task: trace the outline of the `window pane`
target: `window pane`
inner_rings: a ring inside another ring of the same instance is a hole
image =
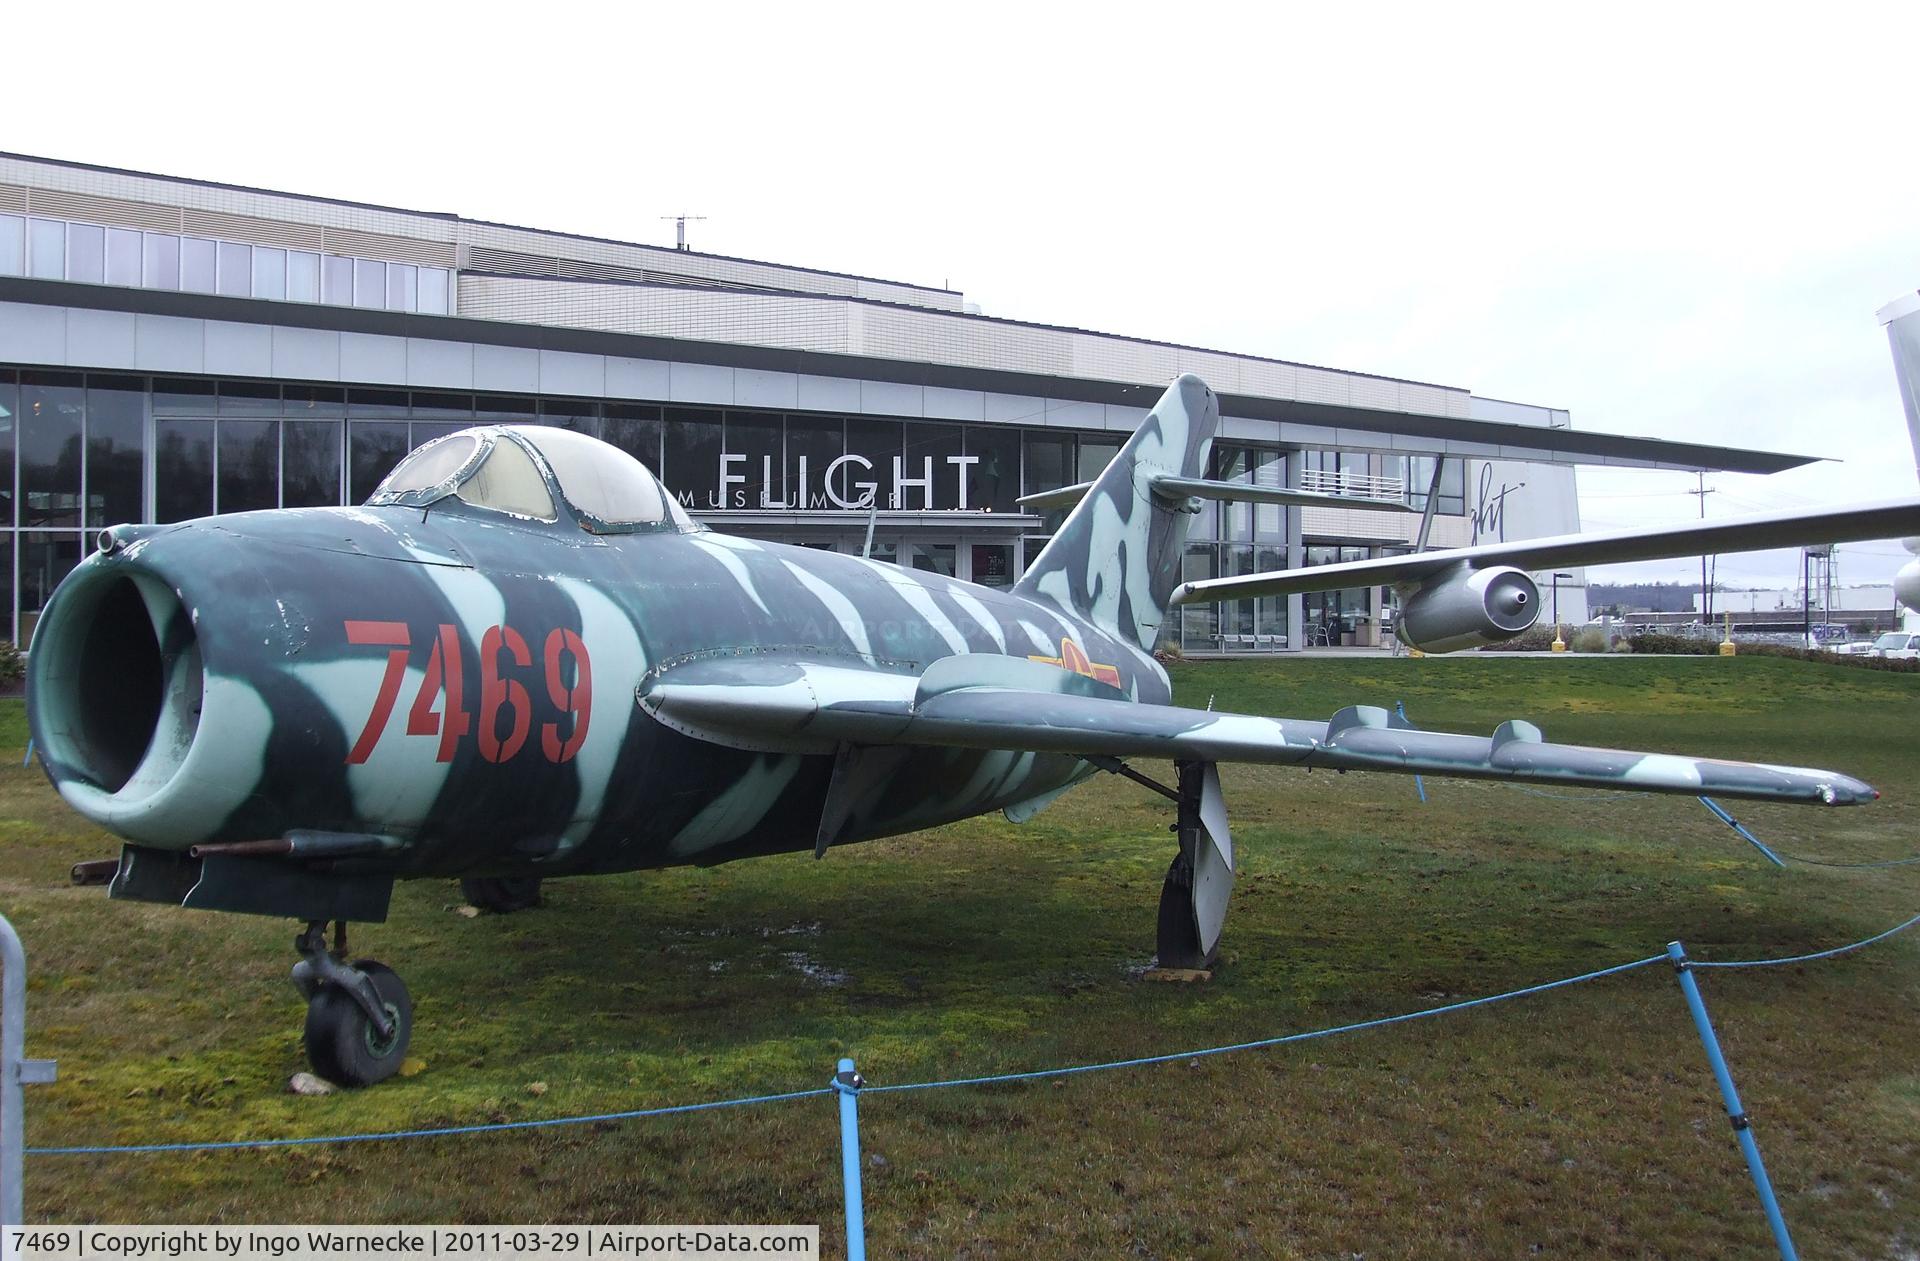
[[[840,418],[791,415],[787,417],[787,444],[788,484],[793,487],[796,504],[808,509],[827,509],[834,506],[826,496],[824,488],[827,469],[845,452],[844,423]],[[688,488],[668,481],[669,488],[677,492]]]
[[[14,537],[10,535],[0,536],[0,639],[13,640],[13,567]]]
[[[724,432],[724,473],[730,478],[745,478],[744,482],[729,480],[726,486],[729,508],[757,509],[774,507],[784,503],[784,484],[782,418],[779,414],[734,411],[726,414]]]
[[[854,507],[866,508],[877,498],[882,508],[888,507],[893,487],[894,458],[902,455],[903,441],[901,422],[851,417],[847,421],[847,453],[861,457],[867,463],[850,462],[834,480],[833,489]],[[919,503],[917,494],[912,502]]]
[[[279,424],[268,420],[223,420],[218,426],[218,489],[217,510],[223,514],[276,507],[278,499]]]
[[[100,283],[104,282],[105,249],[105,233],[103,227],[87,224],[69,224],[68,229],[68,250],[67,279],[74,281]]]
[[[187,378],[155,378],[153,385],[154,411],[158,414],[182,414],[211,415],[215,409],[214,382]]]
[[[28,274],[34,278],[63,279],[65,272],[66,225],[56,220],[30,219],[29,224],[28,257]]]
[[[335,305],[352,305],[353,259],[329,255],[321,258],[322,276],[322,302]]]
[[[450,435],[472,427],[470,423],[461,421],[420,422],[415,420],[410,426],[410,451],[436,439]]]
[[[11,372],[0,371],[0,414],[5,420],[0,425],[0,529],[15,525],[13,507],[14,463],[15,419],[19,414],[17,389]],[[0,607],[0,616],[11,616],[5,612],[11,604]],[[10,567],[5,571],[10,582]]]
[[[543,399],[538,402],[537,408],[538,422],[543,425],[573,429],[583,432],[592,432],[592,428],[599,416],[600,408],[598,403],[586,400],[568,399]]]
[[[355,422],[351,427],[351,445],[349,502],[357,504],[363,502],[409,450],[408,425],[402,422]]]
[[[1189,650],[1216,650],[1220,647],[1219,638],[1220,613],[1217,606],[1205,602],[1179,606],[1182,645]],[[1191,582],[1219,577],[1217,545],[1208,543],[1188,544],[1182,571],[1183,581]]]
[[[385,304],[385,264],[377,260],[355,259],[353,263],[354,273],[354,289],[353,306],[366,308],[378,308]]]
[[[490,452],[478,470],[464,482],[457,493],[466,502],[520,516],[554,521],[557,513],[544,479],[530,456],[509,438],[494,441]]]
[[[212,515],[213,507],[213,420],[156,419],[155,464],[155,519],[162,524]]]
[[[253,248],[251,292],[257,298],[284,299],[286,295],[286,262],[287,250],[257,246]]]
[[[1018,430],[972,426],[965,431],[966,454],[977,459],[968,469],[968,500],[961,506],[975,510],[1012,513],[1018,511],[1020,452],[1020,435]]]
[[[105,277],[106,283],[122,286],[137,287],[141,282],[142,249],[140,231],[123,228],[108,228],[106,235],[106,254]]]
[[[284,388],[285,402],[284,409],[286,416],[313,419],[324,417],[340,417],[345,415],[345,393],[342,388],[334,386],[289,385]]]
[[[180,243],[181,290],[190,292],[211,293],[215,291],[216,248],[213,241],[186,236]]]
[[[996,588],[1008,588],[1013,584],[1012,565],[1012,544],[977,544],[971,546],[971,581],[980,585]]]
[[[145,233],[144,240],[143,283],[147,287],[171,290],[179,289],[180,238],[169,234]]]
[[[1076,480],[1082,482],[1094,480],[1100,476],[1120,449],[1121,441],[1113,439],[1083,436],[1079,442],[1078,474]]]
[[[418,310],[423,313],[447,314],[450,310],[450,272],[441,268],[420,268],[419,274]]]
[[[284,426],[284,507],[338,506],[341,502],[340,485],[342,430],[340,421],[290,420]]]
[[[24,273],[25,218],[14,215],[0,215],[0,275],[18,276]]]
[[[277,384],[243,381],[224,381],[219,384],[219,412],[223,415],[277,416],[281,413],[280,388]]]
[[[220,294],[228,296],[248,296],[251,289],[251,246],[221,241],[218,245],[217,271],[218,275],[217,289]]]
[[[388,309],[411,311],[416,309],[418,296],[417,269],[410,264],[387,264],[386,291],[386,305]]]
[[[955,576],[957,557],[957,544],[923,544],[907,543],[900,545],[898,563],[905,567],[951,577]]]
[[[720,413],[686,408],[667,408],[664,413],[664,479],[678,494],[682,504],[698,510],[720,507],[718,489],[722,429]]]
[[[1072,484],[1074,467],[1074,439],[1070,436],[1029,432],[1024,437],[1024,494],[1031,494]],[[1066,508],[1057,508],[1043,514],[1042,529],[1049,533],[1057,529],[1066,516]]]
[[[293,251],[288,254],[288,262],[286,295],[289,300],[309,302],[319,301],[319,256],[311,252]]]
[[[470,421],[474,413],[473,399],[471,395],[415,392],[412,397],[412,416],[416,419],[440,419]]]
[[[143,422],[145,406],[145,382],[142,378],[92,375],[88,379],[86,418],[87,440],[87,527],[92,528],[122,523],[143,521]]]
[[[80,536],[72,532],[23,534],[19,536],[20,559],[20,638],[28,642],[41,611],[59,583],[79,562],[82,556]]]
[[[662,427],[659,408],[655,406],[610,402],[603,405],[605,416],[595,428],[582,428],[636,457],[657,477],[660,464],[660,451]]]
[[[406,391],[375,389],[353,389],[348,392],[348,415],[355,418],[407,417],[408,412],[408,396]]]
[[[963,458],[961,425],[909,423],[903,425],[905,453],[900,476],[894,488],[897,504],[902,509],[952,510],[960,507],[960,484],[968,466],[948,461]],[[930,488],[917,485],[922,481],[931,483]]]
[[[491,423],[502,422],[510,423],[531,422],[535,419],[534,400],[509,396],[496,396],[480,395],[475,398],[475,419]]]
[[[82,379],[79,374],[29,372],[21,373],[19,437],[20,441],[21,526],[78,526],[83,403]]]

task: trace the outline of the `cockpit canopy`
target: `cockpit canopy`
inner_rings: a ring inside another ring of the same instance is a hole
[[[403,459],[369,497],[368,504],[425,507],[453,495],[466,503],[519,518],[551,522],[560,518],[556,501],[564,504],[586,529],[596,533],[687,531],[699,528],[640,461],[609,443],[576,431],[540,426],[505,425],[469,428],[426,443]]]

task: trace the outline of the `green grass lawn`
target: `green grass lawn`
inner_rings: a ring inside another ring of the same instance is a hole
[[[1875,872],[1769,865],[1691,798],[1632,796],[1429,779],[1425,806],[1405,777],[1232,768],[1224,773],[1242,871],[1217,978],[1191,987],[1140,981],[1170,847],[1164,801],[1111,776],[1079,788],[1023,828],[991,818],[831,853],[549,885],[543,910],[463,919],[451,882],[402,885],[389,924],[358,929],[357,948],[398,968],[416,996],[418,1075],[320,1099],[291,1096],[303,1008],[287,979],[295,924],[123,903],[66,884],[68,865],[117,851],[19,763],[26,736],[19,701],[0,702],[0,902],[25,939],[31,965],[29,1054],[59,1058],[59,1084],[28,1089],[27,1140],[34,1146],[268,1137],[563,1116],[823,1085],[844,1054],[875,1084],[1115,1059],[1313,1029],[1512,988],[1649,955],[1677,936],[1705,959],[1800,953],[1863,937],[1920,910],[1920,865]],[[1688,1256],[1767,1254],[1769,1238],[1671,971],[1658,967],[1486,1010],[1283,1048],[1033,1084],[868,1097],[861,1106],[874,1256]],[[34,1220],[820,1222],[829,1252],[841,1236],[835,1102],[824,1098],[655,1120],[395,1143],[193,1155],[30,1158],[26,1209]],[[1483,733],[1510,716],[1533,720],[1554,740],[1836,767],[1875,782],[1886,799],[1852,811],[1730,804],[1763,840],[1786,852],[1858,862],[1920,852],[1920,678],[1768,659],[1463,659],[1183,664],[1175,673],[1183,704],[1319,718],[1348,703],[1403,701],[1420,726]],[[1920,1246],[1920,930],[1839,962],[1701,976],[1799,1247],[1808,1256],[1910,1257]]]

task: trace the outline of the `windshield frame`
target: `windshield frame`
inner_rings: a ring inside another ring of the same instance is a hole
[[[473,426],[439,436],[407,453],[364,501],[366,507],[399,506],[426,510],[450,500],[499,517],[547,525],[569,517],[585,532],[596,535],[704,532],[707,527],[692,519],[657,474],[631,454],[609,444],[610,448],[629,458],[651,479],[663,511],[657,521],[611,522],[581,508],[566,492],[565,486],[537,440],[544,427],[504,424]],[[534,462],[558,515],[554,518],[527,517],[499,507],[461,497],[457,492],[476,474],[502,440],[511,442]],[[429,486],[403,491],[386,490],[394,475],[429,448],[464,435],[479,439],[474,452],[445,478]],[[605,441],[575,430],[554,430],[595,441]]]

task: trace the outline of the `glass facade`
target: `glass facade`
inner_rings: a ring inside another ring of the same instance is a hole
[[[947,521],[890,522],[875,540],[875,557],[988,585],[1011,586],[1065,514],[997,525],[993,514],[1020,517],[1019,496],[1095,477],[1118,448],[1112,434],[854,416],[288,383],[0,368],[0,632],[26,642],[47,596],[92,544],[91,530],[126,521],[174,522],[217,513],[361,502],[409,449],[476,422],[543,423],[590,433],[638,456],[695,515],[725,513],[718,525],[778,535],[779,527],[755,524],[754,514],[839,512],[854,521],[841,545],[859,548],[865,509],[978,514]],[[1211,504],[1192,522],[1184,568],[1189,579],[1285,568],[1287,508]],[[1282,598],[1182,607],[1176,622],[1183,648],[1202,651],[1277,649],[1293,640]],[[1275,447],[1218,443],[1209,476],[1266,486],[1284,483],[1284,453]],[[1356,620],[1358,593],[1310,597],[1308,625],[1331,637]],[[1329,457],[1353,476],[1396,477],[1391,456],[1307,451],[1320,468]],[[1440,511],[1454,512],[1464,473],[1455,459],[1443,474]],[[1365,547],[1311,547],[1309,564],[1373,554]],[[141,250],[142,266],[174,259],[186,273],[190,253],[151,252]],[[207,256],[207,284],[219,285],[218,250]]]
[[[17,276],[281,300],[447,315],[452,310],[452,276],[448,268],[356,258],[229,241],[0,213],[0,276]]]

